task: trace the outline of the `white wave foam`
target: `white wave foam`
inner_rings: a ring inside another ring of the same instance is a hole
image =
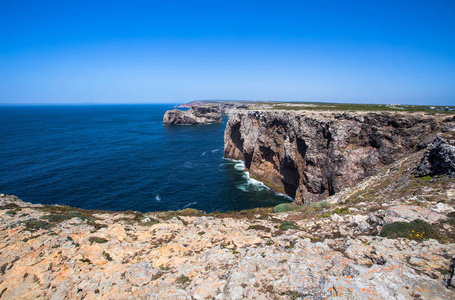
[[[248,184],[252,186],[252,188],[258,190],[262,190],[266,189],[271,191],[275,194],[279,196],[280,196],[294,200],[293,198],[288,195],[275,191],[266,185],[262,182],[253,178],[251,178],[249,172],[245,171],[244,177],[246,178]]]
[[[240,162],[236,162],[236,164],[234,166],[235,169],[240,171],[244,171],[245,169],[245,165],[243,161],[238,161]]]
[[[258,190],[262,190],[266,189],[271,191],[277,195],[280,196],[288,198],[291,200],[295,200],[293,198],[285,194],[280,193],[275,191],[266,185],[262,182],[258,180],[251,178],[248,171],[245,171],[245,165],[244,161],[240,160],[237,160],[226,158],[223,159],[227,161],[230,163],[234,163],[234,168],[239,171],[242,171],[242,176],[245,178],[246,184],[236,185],[237,188],[241,190],[246,192],[250,189]]]
[[[236,185],[236,189],[237,188],[245,192],[248,192],[248,188],[244,185]]]
[[[210,152],[214,153],[217,152],[221,149],[215,149]]]
[[[250,177],[248,172],[245,173],[247,173],[248,183],[254,186],[257,186],[263,188],[270,188],[268,187],[262,182],[258,180],[254,179]]]
[[[193,162],[189,161],[188,161],[182,165],[186,168],[193,168],[194,164]]]
[[[248,185],[252,188],[256,190],[259,190],[270,189],[270,188],[260,181],[257,180],[250,177],[249,172],[245,171],[243,175]]]
[[[241,160],[237,160],[229,158],[222,158],[225,160],[229,162],[244,162]]]
[[[155,197],[155,199],[157,202],[161,201],[161,198],[159,194],[158,193]]]
[[[189,207],[198,203],[197,201],[190,203],[185,205],[183,208],[184,209]]]
[[[206,155],[207,151],[204,151],[201,155],[201,157]]]

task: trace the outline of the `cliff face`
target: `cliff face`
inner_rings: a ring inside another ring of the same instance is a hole
[[[217,106],[192,106],[188,111],[184,111],[176,109],[172,110],[166,112],[163,118],[163,124],[168,125],[181,125],[204,124],[222,122],[221,109]]]
[[[224,157],[233,159],[244,160],[250,176],[263,182],[271,188],[295,198],[296,203],[315,202],[358,183],[366,177],[374,174],[382,167],[400,158],[423,148],[431,141],[443,122],[441,117],[419,113],[375,112],[328,112],[261,110],[257,111],[235,111],[230,114],[225,133],[225,146]]]

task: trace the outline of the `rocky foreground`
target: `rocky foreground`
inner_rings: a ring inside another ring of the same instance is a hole
[[[208,214],[190,209],[174,212],[157,212],[153,213],[93,211],[61,206],[45,206],[26,203],[13,196],[0,195],[0,298],[9,299],[455,299],[453,268],[455,254],[455,179],[445,175],[416,177],[413,172],[425,154],[421,151],[394,163],[352,188],[347,189],[321,202],[303,207],[292,204],[283,204],[273,208],[260,208],[241,212]]]

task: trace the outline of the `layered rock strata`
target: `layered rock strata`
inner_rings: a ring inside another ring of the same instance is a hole
[[[203,124],[218,123],[223,122],[220,108],[217,106],[211,106],[205,105],[203,106],[192,106],[189,110],[185,111],[180,110],[176,109],[172,110],[166,112],[163,118],[163,125],[184,125]]]
[[[230,113],[224,137],[225,141],[224,158],[244,160],[251,177],[259,180],[275,190],[295,198],[296,203],[314,202],[334,194],[347,187],[353,186],[368,176],[375,174],[380,168],[404,156],[426,147],[444,122],[444,118],[437,115],[428,115],[420,113],[374,112],[289,111],[269,110],[260,110],[254,111],[238,110]]]

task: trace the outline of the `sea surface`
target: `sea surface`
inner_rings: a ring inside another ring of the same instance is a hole
[[[226,120],[221,124],[181,126],[163,126],[162,118],[166,110],[173,108],[169,105],[81,105],[77,106],[0,106],[0,193],[16,195],[24,201],[46,204],[62,204],[87,209],[150,211],[179,210],[189,207],[209,212],[239,210],[264,206],[270,206],[292,201],[289,197],[275,193],[256,180],[250,179],[242,162],[223,159],[223,138]]]

